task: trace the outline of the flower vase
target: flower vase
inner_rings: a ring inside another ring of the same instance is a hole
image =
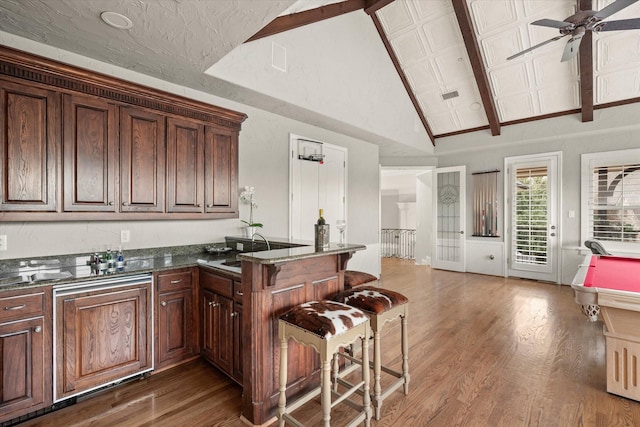
[[[246,226],[245,228],[244,226],[245,232],[245,236],[250,239],[251,239],[256,232],[258,227],[250,226]]]

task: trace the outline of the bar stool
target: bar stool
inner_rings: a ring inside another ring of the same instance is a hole
[[[332,403],[331,372],[331,362],[334,354],[342,347],[361,339],[365,355],[368,351],[370,320],[362,311],[348,305],[333,301],[312,301],[294,307],[279,318],[278,327],[280,346],[279,395],[278,411],[279,427],[284,426],[286,420],[297,426],[303,425],[290,414],[320,393],[324,427],[330,426],[330,409],[358,391],[363,396],[362,406],[350,401],[345,402],[360,411],[348,426],[354,426],[364,421],[366,426],[370,426],[371,412],[371,404],[369,390],[369,379],[368,358],[363,356],[362,381],[340,394],[332,392],[337,398]],[[319,387],[302,396],[294,403],[287,405],[286,395],[288,354],[287,356],[288,342],[290,338],[305,346],[311,346],[319,353],[321,370]]]
[[[354,307],[364,312],[369,316],[373,333],[374,346],[373,355],[374,386],[373,401],[375,412],[375,419],[380,420],[382,401],[400,387],[404,387],[404,394],[407,395],[410,378],[408,366],[408,335],[407,331],[408,299],[400,293],[372,286],[360,286],[340,293],[334,297],[334,300]],[[381,364],[380,335],[383,325],[399,317],[401,318],[401,335],[402,373],[393,370]],[[381,381],[381,371],[398,378],[382,392]],[[344,357],[356,363],[367,365],[365,348],[362,348],[362,360],[357,359],[351,354],[339,353]],[[341,377],[349,373],[349,368],[339,375]],[[337,355],[333,364],[337,367]],[[334,378],[335,383],[339,378]]]
[[[374,276],[366,272],[351,270],[345,270],[344,275],[344,289],[347,290],[351,289],[354,287],[360,286],[365,284],[374,285],[372,282],[376,282],[379,280]]]

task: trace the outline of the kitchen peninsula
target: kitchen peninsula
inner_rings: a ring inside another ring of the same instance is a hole
[[[243,304],[245,315],[243,321],[243,362],[244,368],[243,389],[243,418],[255,425],[264,425],[275,415],[278,398],[278,377],[279,345],[277,318],[291,307],[308,301],[327,299],[344,288],[344,273],[348,261],[355,251],[366,249],[361,245],[345,245],[331,244],[329,248],[317,249],[312,246],[307,246],[261,252],[239,254],[238,258],[242,263]],[[287,395],[294,395],[314,387],[319,381],[319,370],[315,351],[292,342],[289,348],[289,359],[298,362],[289,365]]]
[[[77,373],[76,366],[87,366],[89,355],[76,351],[70,360],[65,352],[74,347],[61,343],[62,330],[76,330],[91,335],[95,329],[62,321],[61,315],[69,313],[69,318],[90,321],[130,310],[132,298],[106,298],[113,293],[105,288],[89,291],[89,287],[103,282],[126,281],[135,276],[147,275],[148,285],[129,286],[138,306],[146,309],[134,313],[143,328],[132,335],[130,329],[124,326],[109,335],[125,334],[140,351],[135,354],[118,353],[119,363],[112,368],[121,371],[124,366],[135,365],[143,372],[163,370],[199,356],[204,357],[243,386],[242,418],[250,424],[264,425],[274,418],[277,401],[279,347],[277,337],[277,317],[290,307],[306,301],[327,298],[344,288],[344,269],[354,252],[365,249],[363,245],[333,245],[320,251],[308,242],[275,239],[271,246],[279,249],[268,250],[261,241],[254,247],[249,239],[229,237],[224,244],[232,250],[225,254],[206,254],[203,245],[125,251],[127,261],[123,271],[111,275],[96,274],[87,264],[89,257],[81,254],[29,260],[8,260],[0,262],[0,299],[10,309],[11,317],[0,318],[0,336],[5,330],[14,345],[18,342],[13,331],[14,319],[34,325],[26,330],[24,342],[35,339],[36,347],[24,346],[24,359],[36,362],[23,376],[1,386],[8,396],[21,384],[29,380],[29,388],[41,391],[37,400],[16,395],[10,406],[0,405],[2,422],[66,401],[71,397],[89,392],[99,386],[89,378],[80,378],[66,391],[52,390]],[[289,368],[289,394],[293,395],[314,386],[320,376],[314,351],[291,345],[289,358],[300,362]],[[78,337],[88,342],[105,342],[106,336]],[[101,304],[81,304],[75,295]],[[8,367],[22,363],[17,359],[4,361]],[[238,260],[241,268],[226,265]],[[113,369],[101,366],[100,375]],[[86,385],[86,389],[76,388],[81,383]],[[134,359],[144,353],[144,360]],[[242,253],[237,250],[256,250]]]

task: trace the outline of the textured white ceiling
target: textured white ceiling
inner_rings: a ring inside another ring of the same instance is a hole
[[[432,149],[430,141],[420,133],[420,144],[408,140],[406,132],[417,134],[413,111],[398,111],[397,103],[384,103],[349,90],[333,95],[331,88],[344,87],[345,79],[362,80],[362,73],[340,72],[340,85],[329,79],[319,79],[304,89],[308,103],[282,99],[277,91],[259,92],[259,86],[239,85],[230,79],[208,76],[203,72],[224,58],[230,61],[232,51],[279,15],[296,12],[340,1],[334,0],[140,0],[1,0],[0,5],[0,30],[64,50],[313,124],[379,144],[381,156],[419,156]],[[576,11],[577,0],[464,0],[468,6],[493,100],[501,123],[575,110],[581,106],[578,58],[561,64],[560,60],[566,37],[508,62],[506,57],[559,34],[552,28],[531,26],[530,22],[542,18],[562,20]],[[451,0],[396,0],[376,13],[380,21],[431,131],[436,137],[487,126],[488,121],[452,5]],[[594,33],[594,105],[605,104],[640,97],[640,30]],[[331,29],[325,33],[306,29],[297,33],[322,38],[334,44],[336,54],[324,51],[318,75],[330,76],[336,67],[349,71],[349,61],[358,61],[359,55],[344,56],[344,37],[356,37],[370,55],[385,55],[379,36],[373,31],[364,32],[349,19],[333,19],[345,26],[337,33],[333,26],[317,23],[307,27]],[[123,13],[133,21],[133,28],[125,31],[107,27],[98,16],[105,10]],[[640,18],[640,6],[638,2],[607,19]],[[371,85],[370,93],[389,95],[385,91],[397,86],[398,81],[389,83],[391,77]],[[394,125],[402,131],[390,132],[376,129],[391,117],[401,117]],[[600,10],[613,0],[593,0],[594,10]],[[458,92],[452,99],[443,99],[443,94]],[[358,114],[343,113],[346,105]],[[313,104],[321,101],[324,105],[319,109]],[[264,78],[266,74],[255,74],[256,79]],[[400,87],[398,96],[407,96]],[[280,40],[278,34],[267,40]],[[299,71],[311,65],[300,64]]]
[[[533,21],[544,18],[563,20],[577,11],[577,0],[465,0],[469,9],[476,37],[500,123],[574,110],[581,107],[578,59],[560,62],[563,50],[568,37],[549,44],[510,61],[505,58],[560,34],[557,29],[529,25]],[[476,81],[469,66],[469,60],[450,0],[397,0],[377,13],[381,22],[434,135],[463,131],[487,124]],[[594,33],[594,105],[640,97],[640,30]],[[608,20],[640,18],[640,1],[612,16]],[[613,0],[593,0],[594,10],[601,10]],[[459,97],[443,101],[442,94],[457,90]]]

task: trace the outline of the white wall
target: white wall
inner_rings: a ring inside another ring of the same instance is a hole
[[[349,237],[351,242],[371,245],[372,250],[357,254],[353,259],[365,266],[367,271],[379,271],[379,254],[371,253],[377,250],[379,222],[378,146],[360,140],[200,92],[27,40],[1,33],[0,44],[31,52],[57,60],[177,94],[246,113],[249,118],[243,123],[239,146],[239,186],[254,185],[259,208],[254,212],[254,218],[264,224],[264,234],[275,237],[288,235],[288,149],[290,132],[348,148],[351,160],[348,175],[348,211]],[[237,235],[241,232],[239,219],[223,220],[165,221],[127,221],[117,222],[89,221],[48,223],[18,222],[0,224],[0,233],[8,236],[8,251],[0,253],[0,259],[8,259],[94,251],[118,246],[122,229],[131,230],[131,242],[123,245],[125,249],[205,243],[221,241],[225,235]],[[240,204],[240,219],[248,219],[248,206]]]
[[[574,276],[583,251],[580,236],[580,154],[585,153],[640,147],[640,124],[637,119],[640,115],[640,103],[606,109],[606,113],[601,110],[596,111],[595,123],[580,123],[578,116],[568,116],[536,122],[535,127],[532,123],[503,127],[502,136],[491,139],[482,133],[477,131],[474,139],[472,135],[463,135],[456,141],[450,140],[444,141],[438,150],[438,167],[461,165],[467,165],[467,188],[472,189],[472,172],[499,169],[503,180],[504,157],[555,151],[563,151],[563,162],[561,219],[562,283],[569,284]],[[467,209],[471,213],[472,201],[472,191],[467,191]],[[499,185],[499,199],[504,207],[503,185]],[[472,217],[467,215],[466,229],[472,229]],[[569,218],[567,213],[571,210],[576,212],[575,218]],[[501,211],[499,222],[501,228],[504,223]],[[480,240],[481,238],[468,237],[468,240]],[[574,133],[567,133],[565,129],[572,129]],[[477,149],[478,144],[483,144],[481,150]]]

